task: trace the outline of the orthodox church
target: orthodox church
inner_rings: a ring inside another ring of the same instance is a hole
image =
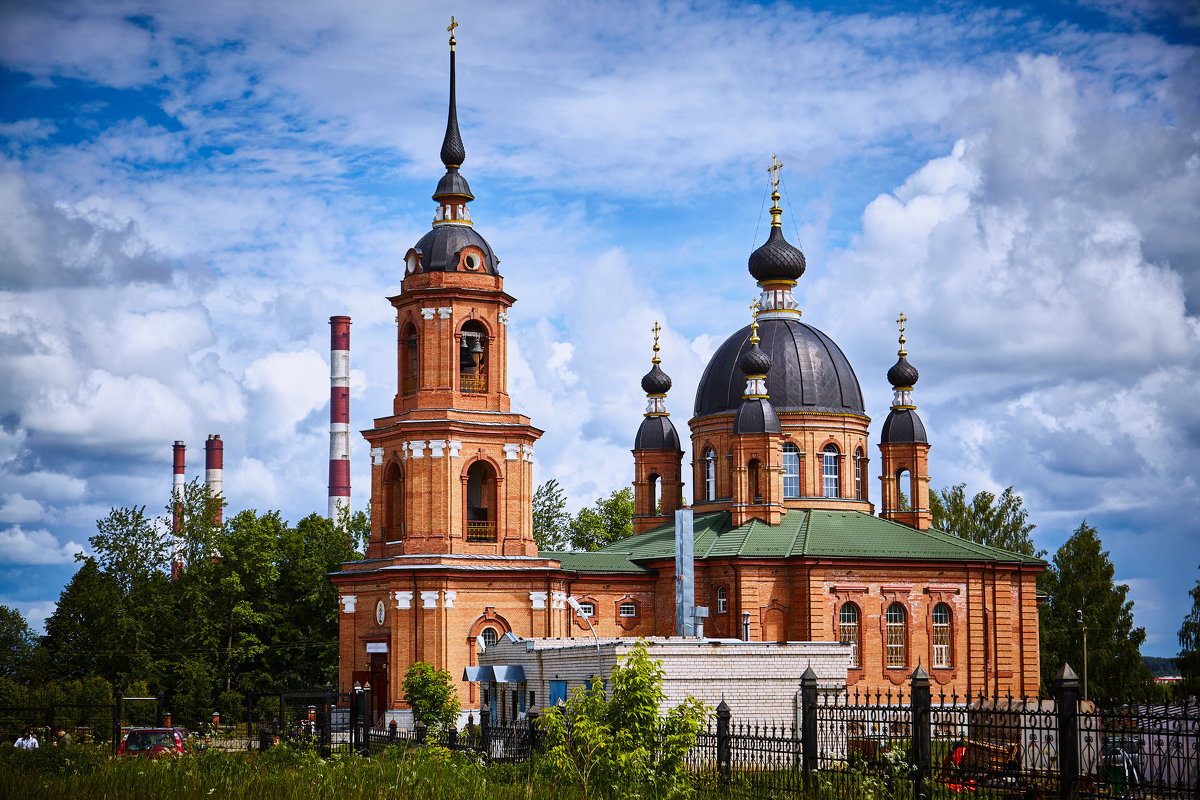
[[[1039,636],[1035,581],[1045,561],[967,541],[931,528],[927,436],[912,396],[919,372],[907,361],[902,315],[898,360],[886,375],[895,393],[878,445],[882,486],[878,514],[870,495],[869,423],[858,378],[845,354],[827,335],[805,322],[792,290],[806,269],[805,255],[783,237],[777,163],[772,164],[771,233],[749,257],[748,270],[760,293],[750,324],[732,334],[716,351],[699,381],[690,421],[695,601],[709,608],[706,635],[762,642],[839,642],[852,648],[847,684],[870,691],[899,687],[920,663],[931,674],[935,692],[1036,695],[1039,681]],[[505,292],[495,253],[473,224],[455,101],[455,39],[451,29],[449,115],[440,157],[446,169],[433,195],[436,206],[431,229],[407,252],[399,294],[389,298],[397,319],[397,378],[392,410],[362,434],[371,443],[371,536],[365,557],[330,575],[340,594],[340,684],[371,683],[376,715],[405,710],[401,686],[406,667],[424,660],[457,676],[478,663],[478,651],[503,637],[591,637],[590,624],[601,638],[675,635],[675,521],[685,491],[684,445],[666,407],[671,380],[662,367],[656,333],[651,369],[641,381],[648,407],[633,440],[634,534],[595,552],[538,552],[532,532],[533,452],[542,431],[510,407],[506,366],[508,313],[516,299]],[[463,709],[479,708],[478,685],[463,680],[458,689]]]

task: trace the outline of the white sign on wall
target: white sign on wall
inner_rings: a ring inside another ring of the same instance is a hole
[[[368,642],[366,645],[366,653],[388,653],[388,644],[385,642]]]

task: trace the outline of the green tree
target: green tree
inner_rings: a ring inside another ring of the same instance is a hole
[[[1129,586],[1114,584],[1114,568],[1107,551],[1103,550],[1097,530],[1084,521],[1056,553],[1042,583],[1050,598],[1041,606],[1041,658],[1043,683],[1048,686],[1064,661],[1083,676],[1083,653],[1082,632],[1078,621],[1080,610],[1087,629],[1088,694],[1090,698],[1123,700],[1142,695],[1152,675],[1142,661],[1139,649],[1145,638],[1145,629],[1133,625],[1133,602],[1126,600]]]
[[[566,509],[566,498],[564,492],[555,479],[551,479],[538,486],[532,500],[532,517],[533,535],[539,550],[561,551],[570,545],[571,529],[571,518]]]
[[[624,538],[632,535],[632,521],[634,509],[632,489],[627,487],[613,492],[606,498],[598,498],[594,507],[581,509],[570,524],[570,540],[572,548],[578,550],[593,551]]]
[[[33,676],[34,669],[32,660],[34,651],[38,638],[21,613],[16,609],[0,605],[0,676],[26,685]]]
[[[1006,488],[999,498],[989,491],[980,491],[968,502],[965,496],[965,484],[961,483],[929,494],[933,527],[971,541],[1038,558],[1045,556],[1047,551],[1038,551],[1029,536],[1035,526],[1027,521],[1028,514],[1019,495],[1014,494],[1012,487]]]
[[[1175,661],[1179,674],[1183,679],[1182,691],[1186,695],[1200,694],[1200,579],[1196,584],[1189,592],[1193,602],[1192,611],[1184,618],[1178,633],[1180,652]]]
[[[460,706],[453,684],[451,675],[447,670],[438,669],[429,663],[418,661],[409,666],[406,672],[402,687],[406,704],[412,709],[415,721],[425,726],[431,733],[455,725],[460,711]]]
[[[707,709],[691,697],[661,717],[658,710],[664,699],[662,662],[649,658],[645,642],[638,644],[610,674],[607,690],[599,680],[576,690],[566,703],[549,711],[539,721],[546,733],[545,762],[549,780],[577,788],[584,797],[682,797],[692,793],[684,759],[707,717]]]
[[[111,509],[109,515],[96,523],[98,532],[88,539],[99,567],[127,593],[152,580],[155,574],[164,572],[170,564],[171,554],[170,528],[166,517],[151,519],[145,515],[145,506],[131,508]],[[76,554],[76,560],[84,561],[84,554]]]

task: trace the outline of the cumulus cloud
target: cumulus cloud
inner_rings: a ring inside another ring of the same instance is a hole
[[[0,530],[0,562],[9,565],[45,565],[73,563],[75,554],[81,552],[88,552],[86,547],[74,541],[69,541],[63,544],[51,533],[44,529],[27,530],[17,525]]]

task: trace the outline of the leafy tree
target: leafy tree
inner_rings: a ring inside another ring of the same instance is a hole
[[[432,733],[456,724],[460,709],[458,698],[452,682],[452,676],[448,671],[436,668],[427,662],[418,661],[412,664],[406,671],[402,687],[405,701],[413,711],[415,721],[425,726]]]
[[[1014,494],[1012,487],[1006,488],[999,498],[989,491],[980,491],[968,502],[965,496],[965,484],[961,483],[929,494],[933,527],[980,544],[996,547],[1028,556],[1039,557],[1046,555],[1046,550],[1038,551],[1029,535],[1035,526],[1027,521],[1028,514],[1019,495]]]
[[[632,535],[632,521],[634,509],[632,488],[627,487],[612,492],[608,498],[598,498],[594,507],[581,509],[570,525],[570,536],[571,546],[577,550],[593,551],[619,540]]]
[[[1184,618],[1178,633],[1180,652],[1175,662],[1180,675],[1183,679],[1183,692],[1188,695],[1197,694],[1200,689],[1200,579],[1189,592],[1193,602],[1192,611]]]
[[[566,498],[564,492],[555,479],[551,479],[538,486],[532,499],[532,513],[533,535],[539,550],[561,551],[569,546],[571,534],[571,518],[566,509]]]
[[[21,613],[16,609],[0,605],[0,676],[21,683],[27,683],[33,675],[32,657],[38,638]]]
[[[611,672],[607,691],[599,680],[576,690],[566,703],[547,712],[539,721],[546,733],[546,765],[552,781],[577,787],[584,797],[683,797],[692,791],[684,760],[708,715],[700,701],[690,698],[661,717],[658,710],[664,699],[662,662],[649,658],[645,643],[639,643]]]
[[[169,566],[171,555],[171,542],[167,518],[150,519],[145,514],[145,506],[130,508],[112,509],[107,517],[97,521],[98,533],[88,539],[99,567],[127,593],[150,581],[156,573],[161,573]],[[76,560],[81,562],[86,556],[77,553]]]
[[[1065,660],[1082,676],[1083,670],[1082,634],[1078,621],[1080,609],[1087,629],[1088,695],[1092,698],[1126,700],[1143,693],[1152,675],[1142,661],[1139,648],[1145,637],[1144,628],[1133,626],[1132,601],[1126,601],[1129,586],[1114,584],[1114,568],[1107,551],[1103,551],[1097,530],[1084,521],[1056,553],[1042,583],[1050,598],[1041,606],[1042,678],[1047,687]]]

